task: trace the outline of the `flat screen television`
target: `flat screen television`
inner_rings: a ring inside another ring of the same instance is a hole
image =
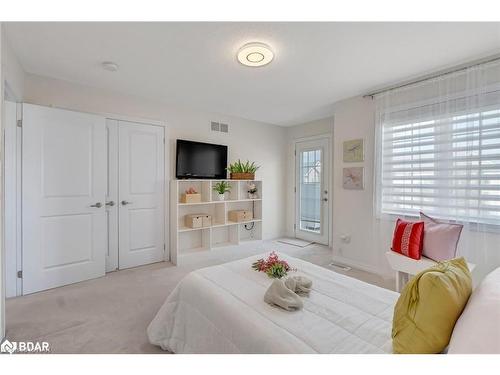
[[[227,174],[226,170],[227,164],[227,146],[177,139],[176,146],[176,178],[181,179],[227,179]]]

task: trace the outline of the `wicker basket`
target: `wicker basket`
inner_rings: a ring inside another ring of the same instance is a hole
[[[253,173],[230,173],[230,179],[235,180],[254,180],[255,176],[255,174]]]

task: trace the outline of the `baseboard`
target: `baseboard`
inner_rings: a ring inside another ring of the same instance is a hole
[[[386,277],[387,275],[382,271],[377,269],[372,265],[371,265],[350,259],[342,256],[334,255],[333,257],[333,261],[339,263],[364,271],[372,273],[378,275],[382,277]]]

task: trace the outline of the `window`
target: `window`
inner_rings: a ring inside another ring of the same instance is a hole
[[[500,105],[444,115],[428,115],[424,118],[417,116],[410,118],[386,121],[381,120],[381,138],[379,156],[378,208],[380,213],[403,215],[418,215],[419,210],[437,217],[471,222],[500,225]]]

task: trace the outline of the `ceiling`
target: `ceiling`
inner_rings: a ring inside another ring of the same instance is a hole
[[[6,33],[25,71],[32,73],[161,101],[169,104],[221,113],[284,126],[292,125],[332,115],[332,102],[364,93],[374,88],[499,51],[500,47],[500,23],[186,23],[111,23],[6,23]],[[251,68],[240,65],[236,59],[237,50],[244,44],[253,41],[265,42],[275,51],[275,60],[265,67]],[[120,66],[119,72],[104,71],[100,64],[104,61],[114,61]]]

